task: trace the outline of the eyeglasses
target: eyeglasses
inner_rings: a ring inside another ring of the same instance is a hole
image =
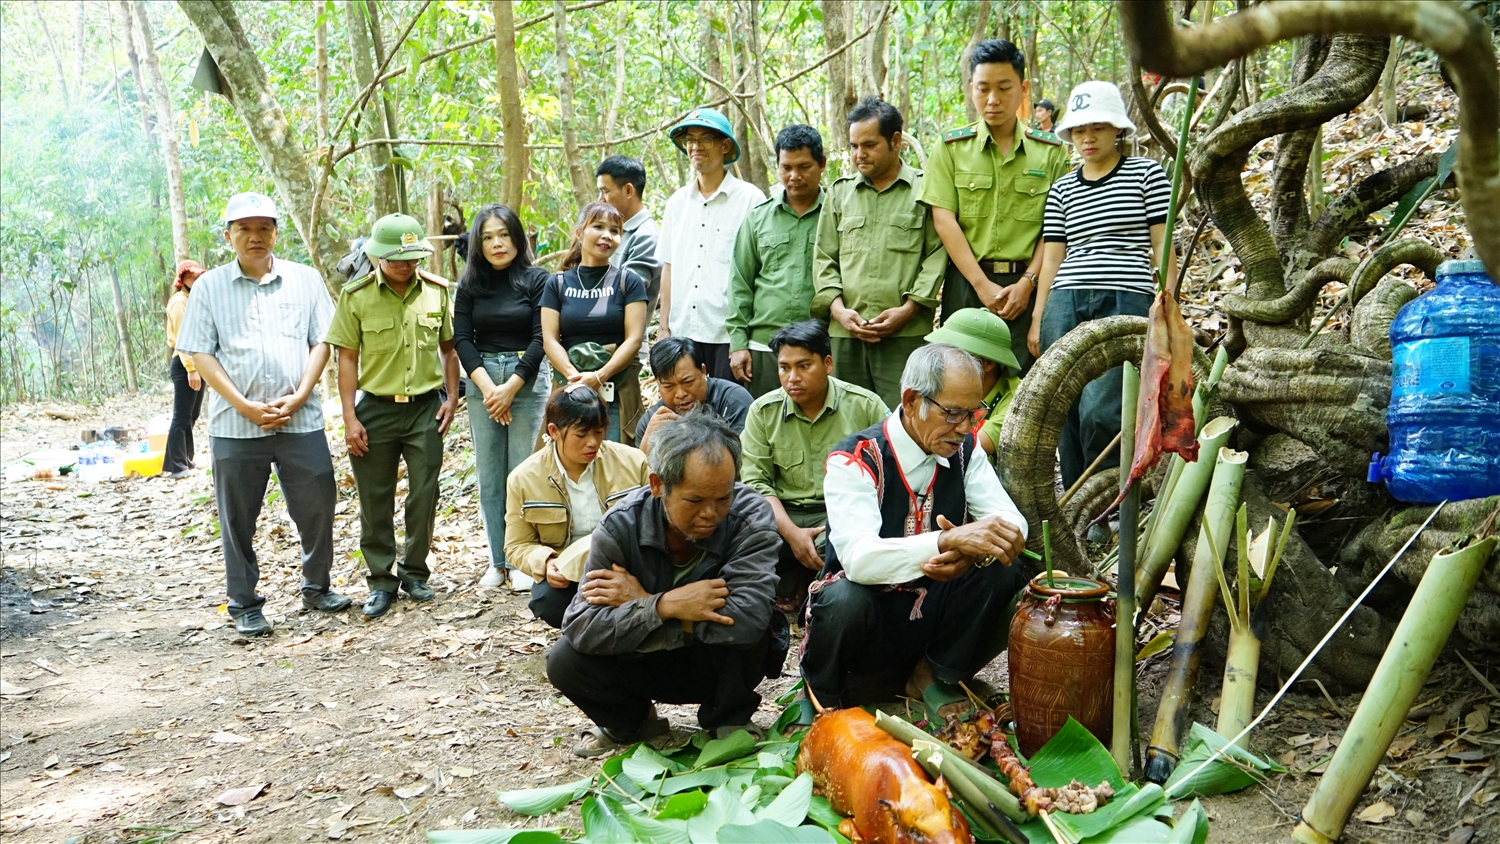
[[[684,135],[679,140],[684,148],[697,147],[706,147],[711,144],[723,140],[723,138],[716,136],[702,136]]]
[[[940,410],[943,414],[944,421],[948,424],[956,426],[968,419],[974,425],[981,424],[990,411],[986,405],[974,410],[949,408],[940,404],[929,396],[923,394],[922,398]]]

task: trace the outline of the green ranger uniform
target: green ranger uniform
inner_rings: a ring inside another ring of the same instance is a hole
[[[786,203],[784,194],[774,194],[752,208],[739,228],[733,253],[728,324],[731,351],[750,350],[752,378],[747,389],[757,398],[779,387],[777,360],[767,344],[773,335],[788,324],[808,319],[814,290],[812,254],[825,193],[821,188],[813,206],[801,217]]]
[[[945,132],[929,159],[920,202],[953,211],[979,265],[988,279],[1005,287],[1018,281],[1031,259],[1040,236],[1047,194],[1053,182],[1071,170],[1070,158],[1055,134],[1026,128],[1017,119],[1011,155],[1003,156],[985,124],[981,122]],[[945,274],[942,301],[942,320],[963,308],[983,306],[973,286],[951,262]],[[1009,322],[1013,351],[1025,372],[1034,360],[1025,342],[1033,315],[1030,302],[1023,313]]]
[[[868,321],[909,299],[921,306],[917,314],[893,335],[873,344],[856,339],[835,319],[829,327],[835,361],[834,375],[842,380],[871,388],[889,407],[900,403],[900,379],[907,357],[922,345],[931,328],[947,258],[928,209],[917,201],[923,182],[922,172],[903,164],[895,181],[882,192],[859,173],[840,178],[830,187],[820,216],[814,255],[816,290],[811,307],[813,317],[829,321],[832,301],[842,295],[844,305]]]
[[[812,419],[779,387],[751,404],[741,438],[743,448],[741,481],[766,496],[777,497],[792,522],[800,528],[826,527],[827,517],[823,491],[824,462],[836,444],[848,436],[871,427],[891,414],[878,394],[830,376],[823,409]],[[800,597],[817,573],[803,567],[784,542],[778,566],[778,598]],[[820,553],[824,551],[826,534],[820,534],[814,541]]]
[[[432,538],[443,449],[438,417],[444,380],[444,362],[439,346],[453,338],[451,294],[446,280],[418,270],[406,287],[405,296],[397,295],[379,269],[378,259],[405,260],[425,253],[426,242],[406,232],[394,253],[379,254],[383,225],[392,217],[379,220],[366,250],[376,262],[376,270],[343,286],[326,342],[359,353],[359,389],[364,393],[355,408],[357,420],[365,427],[368,440],[367,454],[349,457],[359,496],[361,520],[361,549],[368,572],[369,589],[394,593],[400,585],[426,582],[430,574],[427,561]],[[399,568],[392,574],[397,559],[394,513],[399,461],[405,458],[409,488],[405,504],[405,547]]]

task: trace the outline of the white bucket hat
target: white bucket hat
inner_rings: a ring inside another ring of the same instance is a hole
[[[1137,128],[1129,118],[1121,93],[1114,84],[1103,81],[1087,81],[1076,86],[1063,106],[1065,114],[1053,132],[1063,141],[1071,144],[1071,130],[1075,127],[1098,123],[1106,123],[1122,130],[1121,138],[1129,137]]]
[[[252,217],[267,217],[279,220],[279,214],[274,203],[270,197],[262,194],[251,192],[242,192],[234,195],[228,200],[224,216],[225,226],[236,220]]]

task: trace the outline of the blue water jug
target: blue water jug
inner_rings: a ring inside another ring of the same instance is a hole
[[[1480,260],[1445,261],[1437,270],[1437,287],[1404,306],[1391,325],[1390,338],[1393,355],[1392,397],[1388,406],[1389,455],[1376,455],[1369,472],[1371,482],[1384,480],[1391,495],[1404,502],[1423,503],[1470,499],[1500,494],[1500,286],[1489,278]]]

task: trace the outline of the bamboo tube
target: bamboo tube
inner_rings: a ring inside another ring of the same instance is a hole
[[[1452,631],[1498,540],[1493,537],[1472,543],[1456,553],[1436,553],[1425,572],[1371,680],[1327,770],[1304,808],[1292,838],[1304,844],[1329,844],[1339,838],[1352,811],[1390,745]]]
[[[940,745],[940,750],[949,761],[961,765],[972,781],[984,794],[988,802],[992,803],[1010,820],[1022,824],[1031,818],[1021,806],[1018,798],[988,772],[973,761],[944,745]],[[932,741],[933,737],[900,717],[877,711],[875,716],[877,725],[896,739],[910,746],[919,741]]]
[[[1218,452],[1202,525],[1181,610],[1181,625],[1173,647],[1170,666],[1159,704],[1156,723],[1147,753],[1144,775],[1151,782],[1163,783],[1169,778],[1179,757],[1181,741],[1189,716],[1189,697],[1197,678],[1203,638],[1206,634],[1219,586],[1215,572],[1215,558],[1223,559],[1226,554],[1248,454],[1222,447]]]
[[[1246,519],[1247,507],[1242,504],[1237,517],[1237,546],[1239,550],[1238,588],[1239,596],[1237,601],[1225,578],[1223,560],[1216,560],[1220,589],[1225,601],[1230,627],[1224,680],[1221,693],[1219,715],[1216,728],[1220,735],[1240,737],[1231,743],[1247,748],[1246,737],[1253,715],[1261,640],[1254,628],[1254,620],[1266,596],[1292,530],[1296,515],[1295,509],[1290,510],[1285,524],[1278,529],[1274,519],[1270,520],[1260,545],[1250,544]],[[1259,591],[1252,596],[1250,571],[1258,556],[1263,577]]]
[[[1181,544],[1189,524],[1215,472],[1215,463],[1207,459],[1207,455],[1218,455],[1239,422],[1229,417],[1218,417],[1205,425],[1199,437],[1199,460],[1190,464],[1185,464],[1170,492],[1170,500],[1159,496],[1156,511],[1160,513],[1139,564],[1135,581],[1137,597],[1141,606],[1148,607],[1158,592],[1167,568]]]
[[[967,771],[967,767],[950,761],[942,751],[946,746],[935,739],[913,741],[912,747],[916,761],[931,775],[944,777],[955,795],[971,810],[990,838],[997,839],[1013,844],[1028,844],[1028,839],[979,788]]]
[[[1136,544],[1139,526],[1140,484],[1133,484],[1121,503],[1117,568],[1117,586],[1111,753],[1122,774],[1131,780],[1137,767],[1135,744],[1136,698],[1134,651],[1136,603],[1135,586]],[[1127,361],[1123,364],[1120,465],[1128,468],[1121,474],[1121,484],[1128,484],[1136,431],[1139,372]]]
[[[1248,624],[1242,627],[1236,626],[1231,628],[1216,731],[1222,736],[1235,736],[1243,733],[1254,716],[1255,690],[1262,641]],[[1242,738],[1237,744],[1244,749],[1248,742]]]

